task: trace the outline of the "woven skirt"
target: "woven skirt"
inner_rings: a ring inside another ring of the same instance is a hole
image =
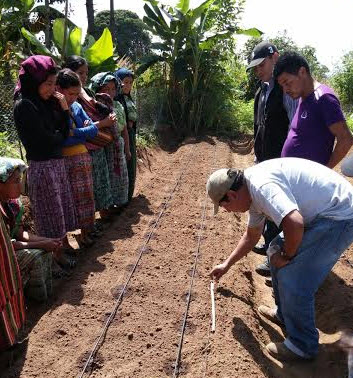
[[[137,156],[136,145],[136,132],[134,128],[132,127],[128,127],[129,141],[130,146],[131,158],[127,163],[128,174],[129,184],[129,190],[128,199],[130,202],[132,198],[134,193],[136,177]]]
[[[5,225],[2,216],[0,215],[0,293],[0,352],[14,344],[20,331],[24,325],[25,317],[25,312],[22,283],[19,266]]]
[[[39,301],[46,301],[52,293],[52,254],[40,249],[24,249],[15,251],[20,270],[26,297]]]
[[[83,229],[90,229],[94,227],[95,212],[92,171],[92,160],[89,153],[82,154],[64,157],[66,170],[72,193],[78,222],[78,228]]]
[[[129,182],[126,159],[124,151],[124,140],[120,135],[115,142],[105,147],[105,151],[107,159],[112,192],[112,196],[113,204],[118,206],[125,205],[128,201]],[[119,168],[119,172],[116,172],[116,164],[115,159],[118,159],[117,163]]]
[[[45,161],[29,161],[28,176],[28,189],[34,217],[35,227],[38,235],[50,238],[61,238],[65,236],[68,231],[74,231],[77,227],[77,220],[73,198],[66,171],[64,159],[52,159]]]
[[[92,160],[92,166],[93,186],[95,206],[96,211],[107,209],[113,204],[108,166],[108,165],[104,148],[96,150],[91,150],[90,153]]]

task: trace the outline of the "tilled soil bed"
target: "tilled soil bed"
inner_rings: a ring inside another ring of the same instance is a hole
[[[223,260],[230,252],[245,229],[246,215],[229,214],[222,210],[213,218],[211,202],[207,200],[204,213],[206,179],[211,171],[226,166],[246,167],[252,165],[253,156],[242,146],[212,138],[206,138],[200,141],[188,140],[174,153],[156,149],[144,152],[140,164],[135,199],[108,228],[93,248],[80,252],[78,264],[71,277],[56,284],[56,291],[51,303],[40,305],[29,303],[27,325],[29,340],[26,350],[10,369],[2,373],[2,377],[79,377],[95,343],[112,311],[141,251],[141,259],[130,281],[114,319],[94,360],[89,365],[84,377],[123,377],[144,378],[173,377],[196,253],[198,257],[181,355],[179,377],[199,377],[292,377],[341,378],[347,375],[345,355],[330,345],[339,338],[339,330],[353,328],[353,263],[353,249],[348,250],[341,258],[317,294],[317,325],[320,332],[321,350],[316,362],[301,364],[280,364],[266,355],[262,349],[269,341],[283,341],[283,334],[280,328],[260,318],[255,310],[261,304],[273,305],[272,291],[254,271],[255,266],[262,261],[262,257],[251,253],[234,267],[219,283],[216,292],[217,325],[215,334],[210,332],[210,294],[208,273],[213,265]],[[157,217],[164,207],[163,213],[156,226]]]

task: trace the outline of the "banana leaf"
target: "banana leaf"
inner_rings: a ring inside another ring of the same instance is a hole
[[[110,32],[108,28],[105,28],[101,36],[91,47],[86,50],[84,54],[90,66],[97,66],[101,64],[111,57],[113,56],[114,51],[112,37]]]
[[[22,35],[35,47],[35,52],[39,54],[51,56],[51,57],[55,58],[55,57],[51,52],[51,51],[46,48],[35,36],[26,29],[23,27],[22,26],[21,31]]]

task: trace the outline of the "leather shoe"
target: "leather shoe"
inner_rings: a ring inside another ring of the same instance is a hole
[[[284,343],[274,343],[270,342],[266,347],[266,351],[273,357],[278,361],[287,362],[302,361],[306,361],[310,360],[310,359],[302,357],[299,355],[293,352],[289,349],[286,347]]]
[[[268,307],[269,306],[264,305],[260,305],[258,309],[258,313],[267,319],[276,324],[280,326],[283,326],[283,324],[277,315],[276,309]]]

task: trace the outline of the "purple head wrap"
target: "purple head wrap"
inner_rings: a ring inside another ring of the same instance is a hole
[[[20,93],[24,95],[30,95],[37,94],[38,88],[48,77],[51,74],[55,74],[57,66],[55,62],[52,58],[48,56],[39,55],[35,55],[28,58],[21,64],[21,68],[19,72],[19,79],[16,85],[14,93],[15,97]]]

